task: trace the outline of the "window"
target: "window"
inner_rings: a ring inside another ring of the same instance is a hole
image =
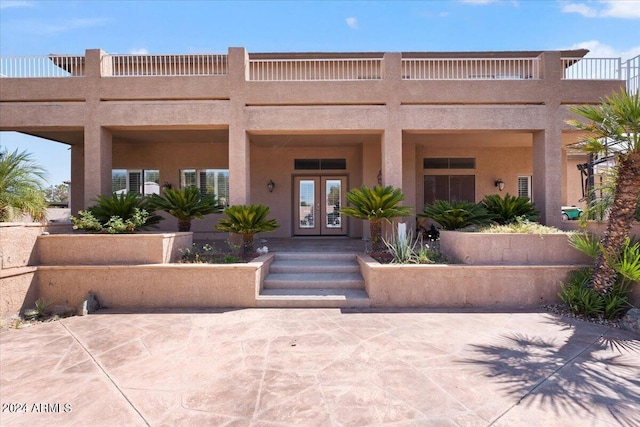
[[[159,194],[160,190],[159,181],[159,170],[149,170],[135,169],[131,170],[121,169],[114,169],[112,172],[112,191],[118,194],[135,193],[144,195]]]
[[[346,159],[294,159],[294,170],[342,170],[346,169]]]
[[[533,202],[532,193],[532,176],[518,176],[517,180],[518,186],[518,196],[528,198]]]
[[[424,175],[424,202],[430,204],[437,200],[444,200],[450,202],[454,200],[459,201],[464,201],[475,202],[475,175]]]
[[[423,158],[423,169],[475,169],[475,158]]]
[[[184,169],[180,171],[180,183],[181,189],[192,185],[199,188],[202,194],[212,194],[216,196],[220,204],[227,206],[229,202],[229,171],[222,169]]]

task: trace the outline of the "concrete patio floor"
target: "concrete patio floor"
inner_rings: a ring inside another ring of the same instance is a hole
[[[640,426],[640,341],[637,335],[599,325],[564,319],[545,313],[498,313],[435,311],[347,311],[335,309],[246,309],[209,311],[129,313],[107,311],[0,333],[0,425],[5,426],[290,426]]]

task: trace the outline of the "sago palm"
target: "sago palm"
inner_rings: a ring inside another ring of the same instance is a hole
[[[153,226],[159,223],[163,218],[154,214],[154,208],[149,205],[149,199],[136,193],[128,193],[118,194],[114,192],[110,195],[99,195],[94,199],[95,204],[87,209],[101,224],[105,224],[113,217],[119,217],[125,221],[131,219],[136,213],[136,209],[145,210],[149,215],[144,226]]]
[[[279,225],[275,219],[266,219],[270,212],[270,208],[259,203],[254,205],[237,205],[226,208],[223,212],[228,218],[221,218],[218,224],[215,228],[220,231],[238,234],[242,235],[243,243],[243,256],[244,258],[253,253],[253,239],[255,234],[261,232],[271,232],[277,229]]]
[[[17,216],[30,215],[34,221],[41,221],[45,219],[47,206],[44,193],[43,182],[47,175],[45,169],[36,164],[31,154],[25,151],[21,152],[17,150],[9,153],[6,148],[0,147],[0,222],[8,221]]]
[[[602,241],[602,253],[596,261],[592,285],[595,290],[606,294],[616,281],[616,271],[606,260],[616,257],[620,253],[627,238],[636,212],[640,190],[640,109],[639,94],[631,95],[622,89],[621,92],[607,97],[598,105],[589,105],[572,108],[571,111],[586,119],[586,123],[572,119],[567,122],[576,128],[588,132],[588,137],[576,146],[586,152],[597,155],[614,157],[617,176],[614,194],[605,234]]]
[[[539,214],[534,205],[528,198],[515,196],[506,193],[503,199],[499,194],[488,195],[480,202],[494,218],[492,219],[500,224],[507,224],[512,222],[519,217],[523,217],[530,221],[534,221],[538,218]]]
[[[156,210],[167,212],[178,220],[178,231],[184,232],[190,231],[192,219],[200,219],[207,215],[222,212],[222,207],[217,201],[216,196],[208,194],[202,195],[199,189],[194,186],[189,186],[183,189],[164,189],[162,197],[154,193],[150,198],[149,205]]]
[[[403,201],[405,197],[401,190],[392,186],[375,186],[371,189],[363,185],[360,189],[354,188],[346,193],[346,198],[350,205],[341,209],[341,214],[369,221],[370,231],[372,243],[372,251],[375,253],[383,252],[385,248],[384,242],[382,240],[382,221],[391,222],[391,219],[397,217],[404,217],[413,215],[413,208],[406,206],[399,206],[399,203]]]
[[[423,213],[417,214],[422,217],[429,218],[437,222],[446,230],[456,230],[473,225],[480,226],[490,224],[493,217],[483,205],[465,201],[459,201],[454,200],[450,202],[443,200],[437,200],[432,204],[426,204]]]

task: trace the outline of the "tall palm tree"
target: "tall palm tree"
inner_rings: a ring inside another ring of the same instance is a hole
[[[178,221],[178,230],[182,232],[190,230],[192,219],[200,219],[209,214],[222,212],[222,206],[218,204],[216,197],[209,194],[202,195],[199,189],[194,186],[189,186],[183,189],[164,189],[162,197],[156,194],[150,195],[149,204],[152,209],[164,211],[175,217]]]
[[[606,98],[598,105],[589,105],[572,108],[573,112],[586,119],[586,123],[571,119],[567,122],[578,129],[587,131],[589,136],[577,146],[584,151],[593,154],[615,157],[617,176],[613,201],[610,212],[606,231],[602,241],[602,252],[597,259],[592,283],[593,289],[605,293],[615,284],[616,272],[607,261],[618,256],[628,236],[637,207],[640,190],[640,104],[638,94],[632,95],[622,90]]]
[[[253,246],[254,234],[260,232],[270,232],[275,230],[280,226],[275,219],[266,220],[270,212],[270,208],[263,205],[257,204],[255,205],[237,205],[226,208],[224,212],[227,217],[220,219],[218,224],[215,228],[220,231],[228,232],[242,235],[243,241],[243,259],[246,260],[249,255],[253,253]]]
[[[8,221],[17,216],[29,214],[35,222],[45,220],[47,206],[45,198],[43,182],[47,176],[45,169],[36,163],[31,154],[25,151],[21,152],[17,150],[9,153],[6,148],[0,147],[0,222]]]
[[[340,212],[345,215],[369,221],[372,244],[372,253],[378,253],[383,252],[385,248],[384,242],[382,240],[382,221],[391,222],[391,218],[407,216],[411,216],[413,211],[411,207],[398,205],[405,197],[401,190],[390,186],[375,186],[371,189],[363,185],[360,189],[354,188],[346,193],[346,197],[351,206],[342,208]]]

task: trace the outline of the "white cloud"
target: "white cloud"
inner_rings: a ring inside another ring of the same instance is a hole
[[[138,55],[148,55],[149,53],[147,49],[145,48],[141,48],[139,49],[132,49],[128,52],[131,54]]]
[[[629,19],[640,18],[640,3],[636,1],[605,0],[601,0],[596,3],[590,3],[590,5],[583,3],[567,3],[563,4],[562,11],[566,13],[577,13],[588,18],[600,18],[604,17],[623,18]]]
[[[12,8],[29,7],[34,7],[36,2],[32,1],[12,0],[3,0],[1,1],[0,2],[0,9]]]
[[[597,40],[592,40],[574,44],[567,49],[588,49],[589,53],[585,56],[588,58],[614,58],[621,57],[623,61],[625,61],[634,57],[640,55],[640,45],[634,46],[626,50],[619,50],[611,46],[604,44]]]
[[[347,19],[346,17],[346,22],[349,27],[353,29],[357,29],[358,27],[358,23],[356,18],[354,17],[348,17]]]

